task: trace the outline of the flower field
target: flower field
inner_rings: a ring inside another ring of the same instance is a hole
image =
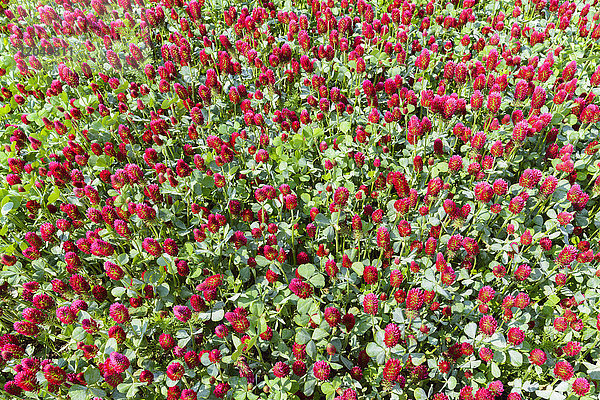
[[[4,0],[1,5],[0,106],[1,138],[0,173],[0,399],[106,399],[443,400],[598,399],[600,376],[600,101],[600,7],[597,0],[427,1],[421,0],[285,0],[241,2],[218,0],[48,0],[18,2]]]

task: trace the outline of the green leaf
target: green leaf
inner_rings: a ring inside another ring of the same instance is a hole
[[[521,353],[518,351],[510,349],[508,352],[509,354],[511,364],[517,367],[521,366],[523,362],[523,358]]]
[[[562,393],[557,391],[553,391],[550,396],[549,399],[550,400],[563,400],[567,397]]]
[[[311,336],[310,335],[305,329],[302,329],[296,333],[296,337],[295,338],[297,343],[301,344],[305,344],[309,342],[311,340]]]
[[[220,321],[224,318],[225,312],[225,310],[221,307],[222,308],[214,309],[213,310],[211,314],[211,320],[216,322]]]
[[[311,299],[299,299],[297,303],[297,308],[298,312],[302,315],[308,314],[313,304],[313,300]]]
[[[352,269],[357,275],[362,276],[364,271],[365,266],[364,266],[362,262],[354,262],[352,265]]]
[[[55,187],[51,194],[48,196],[47,203],[49,204],[53,204],[60,196],[60,190],[56,187]]]
[[[116,339],[113,338],[109,338],[106,342],[104,350],[104,354],[109,354],[117,350],[117,344]]]
[[[348,121],[344,121],[339,124],[339,128],[343,133],[347,133],[349,132],[351,127],[351,123]]]
[[[544,399],[549,399],[552,393],[552,390],[537,390],[536,393],[537,396]]]
[[[324,330],[319,328],[316,328],[313,333],[312,338],[313,340],[317,341],[326,337],[330,334]]]
[[[76,327],[73,331],[71,336],[73,340],[77,341],[77,342],[85,340],[86,334],[85,330],[81,327]]]
[[[366,350],[367,354],[371,357],[377,358],[376,359],[377,363],[382,365],[385,361],[385,349],[373,342],[371,342],[367,345]]]
[[[452,390],[457,386],[457,380],[454,376],[450,376],[450,378],[448,380],[448,387],[451,391]]]
[[[507,344],[506,340],[503,334],[499,332],[496,332],[491,338],[490,342],[492,345],[502,349],[506,348]]]
[[[4,205],[1,210],[1,214],[3,215],[7,215],[12,209],[14,204],[10,201],[5,204]]]
[[[255,337],[243,344],[240,342],[237,347],[236,351],[232,354],[231,358],[233,361],[237,361],[243,350],[246,345],[248,346],[248,351],[253,346],[256,341],[257,336],[255,336]],[[252,344],[249,343],[253,342],[252,343]]]
[[[117,262],[121,265],[122,265],[126,264],[129,260],[129,256],[125,253],[124,253],[117,256]]]
[[[473,322],[470,322],[470,323],[466,325],[464,331],[468,338],[474,338],[476,335],[477,328],[477,324]]]
[[[569,117],[569,121],[568,125],[572,126],[576,124],[577,122],[577,118],[576,116],[571,114]]]
[[[316,355],[317,350],[316,349],[316,345],[314,341],[315,340],[312,340],[308,342],[306,349],[307,355],[311,357],[312,358],[314,358]]]
[[[415,388],[414,394],[415,400],[427,400],[427,395],[425,391],[421,388],[417,388],[416,390]]]
[[[138,319],[133,319],[131,322],[132,327],[135,332],[138,336],[143,337],[146,332],[148,324],[148,322],[145,318],[144,320]]]
[[[549,296],[547,302],[546,300],[546,305],[553,307],[559,303],[560,303],[560,299],[557,295],[553,294]]]
[[[328,226],[330,225],[330,221],[328,217],[323,214],[320,213],[315,216],[315,220],[314,221],[317,226],[322,227]]]
[[[136,398],[136,395],[139,390],[139,387],[143,385],[147,385],[145,383],[135,382],[129,387],[129,389],[127,392],[127,398],[131,399],[132,398]]]
[[[491,365],[491,371],[493,377],[498,378],[501,376],[501,372],[496,362],[492,362]]]
[[[234,398],[236,400],[245,400],[247,392],[245,391],[240,390],[236,392],[235,391]]]
[[[296,134],[292,137],[291,142],[292,148],[297,149],[299,149],[303,147],[304,145],[304,139],[302,135],[303,134]]]
[[[268,260],[263,256],[257,256],[255,259],[257,265],[261,266],[265,266],[270,264],[270,261]]]
[[[316,287],[321,288],[325,286],[325,279],[323,275],[319,273],[320,274],[315,275],[309,279],[310,283],[314,285]]]
[[[166,109],[170,107],[170,106],[178,100],[177,97],[172,97],[174,98],[165,98],[161,105],[162,109]]]
[[[262,301],[257,301],[253,303],[252,302],[250,309],[252,314],[256,315],[260,315],[263,314],[264,308],[264,303],[260,302]]]
[[[93,388],[92,386],[91,391],[93,396],[96,397],[104,398],[106,396],[106,392],[103,390],[99,388]]]
[[[69,389],[69,396],[71,400],[86,400],[87,398],[88,390],[89,389],[84,386],[76,384],[73,384]]]
[[[85,380],[88,384],[93,384],[99,382],[102,377],[99,370],[97,368],[93,367],[88,367],[84,374]]]
[[[311,264],[303,264],[298,267],[298,273],[303,277],[307,279],[311,277],[316,271],[315,266]]]
[[[157,264],[164,267],[165,266],[167,266],[169,264],[167,260],[163,257],[162,256],[157,259]]]
[[[9,104],[6,104],[2,107],[0,107],[0,116],[3,116],[7,114],[11,111],[11,108]]]
[[[335,392],[335,389],[331,383],[327,382],[326,382],[321,385],[321,389],[325,395],[328,395]]]

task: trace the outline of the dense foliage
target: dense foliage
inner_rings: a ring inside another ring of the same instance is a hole
[[[219,0],[134,0],[3,2],[0,68],[2,136],[0,206],[0,369],[1,398],[143,399],[459,399],[464,400],[597,398],[600,375],[600,245],[600,164],[598,136],[600,79],[600,9],[595,3],[548,0],[481,1],[361,0],[226,2]]]

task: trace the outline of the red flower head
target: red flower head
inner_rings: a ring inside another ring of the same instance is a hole
[[[363,273],[363,278],[366,284],[371,285],[377,283],[378,277],[378,271],[376,267],[369,265],[365,267]]]
[[[290,371],[290,367],[285,363],[280,361],[273,366],[273,372],[276,377],[282,378],[288,376]]]
[[[574,59],[573,61],[569,62],[562,72],[562,77],[564,82],[570,81],[574,76],[577,70],[577,63]]]
[[[154,378],[154,376],[152,372],[148,370],[143,370],[140,374],[139,380],[140,382],[149,384],[153,382]]]
[[[485,388],[479,388],[475,394],[475,400],[491,400],[495,399],[493,394],[489,389]]]
[[[555,376],[556,376],[564,381],[568,381],[569,380],[573,377],[574,373],[573,368],[569,362],[565,361],[560,361],[555,364],[554,371]]]
[[[580,352],[582,347],[580,343],[574,341],[570,341],[564,346],[563,347],[563,352],[566,356],[573,357],[577,356]]]
[[[516,279],[519,281],[523,281],[527,279],[530,275],[532,270],[530,266],[526,264],[522,264],[516,269],[514,274]]]
[[[112,352],[110,355],[109,359],[111,368],[115,371],[120,373],[125,371],[129,368],[130,364],[130,362],[128,358],[124,355],[116,352]]]
[[[590,384],[589,382],[586,378],[580,377],[574,380],[572,384],[572,388],[575,393],[579,396],[584,396],[588,393],[590,389]]]
[[[373,315],[377,314],[378,310],[378,298],[376,294],[372,293],[367,293],[369,294],[366,294],[363,300],[363,308],[365,313]]]
[[[519,328],[515,327],[511,328],[510,328],[508,332],[507,337],[508,342],[514,345],[518,345],[522,343],[524,341],[525,335],[523,331]]]
[[[408,310],[419,310],[422,306],[424,302],[424,294],[422,290],[418,288],[413,288],[407,291],[406,298],[406,306]]]
[[[354,326],[356,321],[354,315],[350,313],[346,313],[342,318],[342,323],[345,327],[347,332],[351,331]]]
[[[556,257],[555,261],[560,264],[564,266],[570,265],[576,258],[577,254],[578,253],[576,248],[575,247],[571,245],[566,245]]]
[[[334,259],[331,259],[326,262],[325,267],[326,272],[329,277],[335,277],[339,271],[339,267],[338,269],[337,264]]]
[[[508,210],[513,214],[519,214],[523,209],[525,205],[525,200],[519,195],[520,196],[516,196],[510,200]]]
[[[305,375],[307,371],[307,367],[304,361],[300,360],[295,360],[292,366],[293,373],[299,377],[301,377]]]
[[[493,115],[497,114],[500,108],[501,103],[502,99],[501,95],[499,92],[493,91],[495,92],[490,93],[488,97],[487,106],[489,112]]]
[[[20,334],[26,336],[35,336],[39,333],[39,329],[37,325],[31,323],[26,321],[16,321],[13,325],[14,330],[18,332]]]
[[[335,192],[334,195],[334,203],[339,206],[345,206],[349,198],[349,191],[347,188],[343,187],[338,187]]]
[[[23,318],[30,322],[31,323],[36,325],[42,323],[45,319],[45,314],[41,311],[35,308],[26,308],[22,313]]]
[[[142,246],[144,250],[153,256],[157,257],[161,255],[162,251],[162,248],[158,241],[152,238],[145,238],[142,243]]]
[[[118,325],[115,325],[108,329],[108,334],[110,338],[114,338],[118,344],[119,344],[123,343],[126,339],[126,333],[122,327]]]
[[[271,327],[269,326],[267,326],[266,330],[262,333],[259,335],[262,340],[269,341],[271,340],[273,336],[273,332]]]
[[[159,339],[159,343],[163,349],[167,350],[173,348],[175,345],[175,340],[170,334],[164,333],[160,335]]]
[[[124,274],[124,272],[122,268],[118,265],[109,261],[105,261],[104,266],[105,271],[109,278],[113,279],[114,280],[119,280],[123,278]]]
[[[293,278],[290,282],[289,287],[292,292],[296,295],[301,298],[307,298],[311,296],[312,294],[312,287],[307,283],[296,278]]]
[[[494,334],[497,328],[497,323],[493,316],[489,315],[485,315],[480,319],[479,324],[479,328],[482,333],[487,336],[490,336]]]
[[[318,380],[325,381],[329,379],[330,372],[330,368],[329,364],[325,361],[318,361],[314,364],[313,369],[313,373],[314,375]]]
[[[394,382],[400,372],[402,367],[400,359],[388,359],[384,367],[383,374],[383,379],[389,382]]]
[[[243,333],[250,327],[250,323],[245,315],[241,313],[237,312],[226,312],[225,315],[225,319],[230,323],[231,323],[234,330],[239,333]]]
[[[113,303],[110,307],[109,314],[112,319],[117,323],[121,324],[126,322],[129,321],[129,312],[127,308],[123,305],[119,303]]]
[[[179,306],[174,306],[173,310],[175,317],[179,320],[183,322],[187,322],[191,317],[191,311],[187,306],[177,305]]]
[[[404,278],[402,272],[399,270],[392,270],[390,274],[390,286],[397,288],[402,284]]]
[[[60,322],[66,325],[69,325],[74,322],[76,317],[75,314],[71,308],[67,306],[62,306],[64,307],[59,307],[56,311],[56,315]]]
[[[36,372],[28,370],[22,370],[15,375],[14,381],[17,386],[24,391],[35,391],[38,389],[39,385],[38,381],[36,377]]]
[[[479,351],[479,356],[484,362],[488,362],[492,360],[494,355],[494,351],[486,347],[482,347]]]
[[[395,346],[399,342],[401,333],[400,330],[397,325],[393,324],[394,323],[389,323],[386,327],[384,333],[384,343],[385,343],[387,347],[391,348]]]
[[[527,136],[529,129],[529,125],[527,121],[519,121],[515,126],[513,130],[512,138],[515,142],[520,143],[524,141]]]
[[[174,362],[168,366],[166,372],[166,373],[170,380],[176,381],[182,378],[185,372],[184,367],[178,362]]]
[[[493,299],[495,295],[495,290],[490,286],[484,286],[484,287],[480,289],[478,296],[478,300],[482,302],[483,303],[487,303]]]
[[[494,194],[493,187],[488,183],[484,181],[478,182],[475,186],[474,193],[477,200],[483,203],[488,203],[492,198]]]
[[[324,318],[328,323],[331,327],[335,327],[340,323],[341,319],[341,314],[337,308],[333,307],[327,307],[324,312]]]
[[[543,350],[539,349],[533,349],[530,353],[529,358],[530,362],[535,365],[541,366],[542,365],[546,362],[547,358],[546,354]]]
[[[547,95],[546,94],[546,90],[541,86],[536,86],[533,92],[531,103],[531,108],[534,110],[538,110],[542,108],[546,102]]]
[[[382,226],[378,228],[377,233],[377,246],[384,250],[388,249],[391,245],[389,232],[387,228]]]

